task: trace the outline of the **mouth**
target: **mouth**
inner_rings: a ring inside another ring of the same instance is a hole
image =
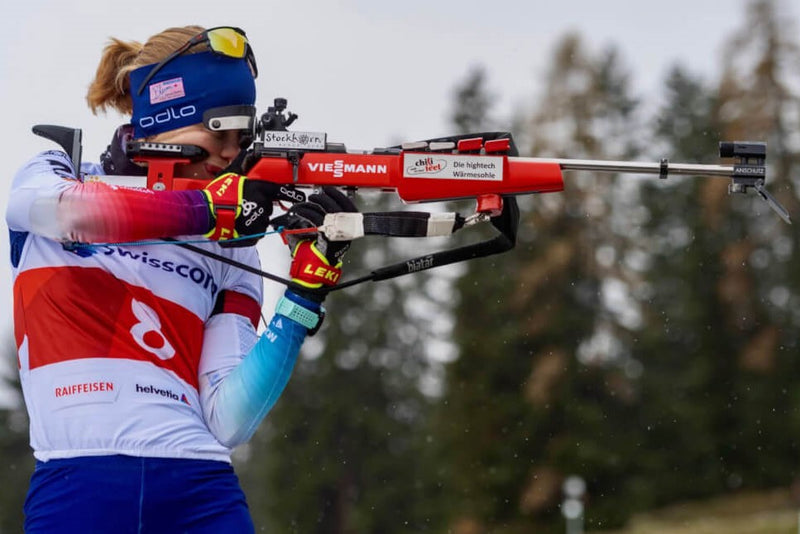
[[[223,169],[223,168],[216,165],[210,164],[205,164],[204,166],[206,171],[210,176],[214,177],[218,175]]]

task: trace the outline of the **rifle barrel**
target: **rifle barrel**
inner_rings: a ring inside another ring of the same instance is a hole
[[[541,158],[517,158],[517,159],[543,163],[557,163],[562,170],[579,170],[641,174],[661,174],[665,169],[668,174],[704,176],[715,176],[732,177],[734,170],[733,166],[702,164],[665,163],[662,167],[661,163],[634,162],[628,161],[598,160],[563,159]]]

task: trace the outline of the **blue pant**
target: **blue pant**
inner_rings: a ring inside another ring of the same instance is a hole
[[[29,534],[48,533],[122,533],[142,534],[165,533],[253,533],[254,529],[243,493],[231,465],[224,462],[201,460],[146,458],[123,456],[95,456],[37,462],[25,504],[25,532]]]

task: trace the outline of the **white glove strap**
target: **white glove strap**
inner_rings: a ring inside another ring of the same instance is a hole
[[[331,241],[350,241],[364,236],[363,214],[358,212],[337,212],[324,215],[323,225],[317,229],[326,235],[324,236]]]

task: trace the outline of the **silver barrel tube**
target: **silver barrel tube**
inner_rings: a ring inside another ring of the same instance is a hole
[[[515,159],[533,162],[558,164],[562,170],[580,170],[623,173],[654,174],[661,174],[662,170],[666,170],[667,174],[706,176],[715,176],[732,177],[734,171],[733,166],[702,164],[667,163],[662,167],[662,163],[654,163],[623,161],[538,158],[530,158],[523,157]]]

